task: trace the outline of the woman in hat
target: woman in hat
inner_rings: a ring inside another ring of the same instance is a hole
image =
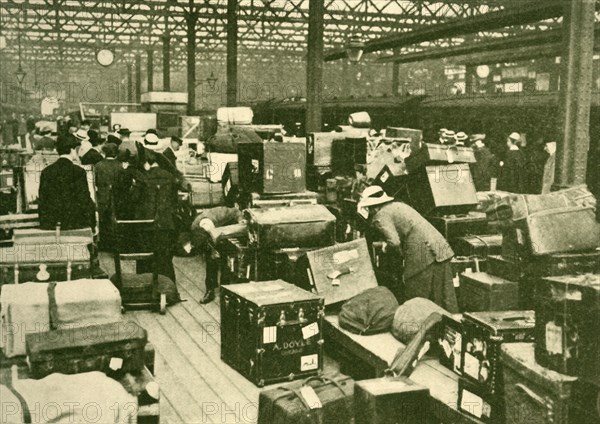
[[[364,190],[358,205],[359,211],[366,211],[370,227],[380,235],[385,243],[384,252],[396,256],[398,265],[403,263],[404,300],[419,297],[427,298],[452,313],[458,312],[458,307],[452,279],[453,276],[450,261],[454,254],[450,246],[445,239],[433,226],[411,207],[388,196],[380,186],[371,186]]]

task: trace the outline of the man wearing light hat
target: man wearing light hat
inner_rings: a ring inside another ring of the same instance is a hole
[[[461,131],[461,132],[456,133],[455,140],[457,146],[465,146],[465,142],[467,141],[468,137],[466,133]]]
[[[498,180],[497,189],[503,191],[514,193],[526,193],[526,178],[525,169],[526,159],[518,145],[521,141],[520,133],[514,132],[507,137],[506,145],[508,149],[505,156],[505,160],[501,164],[500,174]]]
[[[385,243],[383,252],[390,253],[396,257],[399,270],[403,262],[404,300],[419,297],[427,298],[452,313],[459,312],[452,278],[453,276],[450,261],[454,254],[450,246],[442,235],[414,209],[404,203],[398,202],[386,194],[380,186],[371,186],[364,190],[358,205],[359,211],[367,210],[370,227],[382,237]]]
[[[451,145],[456,143],[456,135],[454,131],[452,130],[446,130],[444,134],[444,139],[443,144]]]
[[[144,137],[144,145],[147,146],[157,146],[159,142],[159,140],[158,136],[154,133],[147,133]]]

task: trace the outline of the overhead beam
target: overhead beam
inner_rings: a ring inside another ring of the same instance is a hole
[[[227,58],[226,62],[227,66],[226,74],[227,80],[226,104],[231,107],[236,106],[237,102],[238,66],[238,25],[237,0],[227,0]]]
[[[553,44],[560,45],[562,38],[562,30],[554,30],[545,32],[521,36],[500,39],[494,41],[474,43],[466,43],[463,45],[441,49],[430,50],[426,50],[419,52],[389,56],[380,57],[376,62],[385,63],[389,62],[402,63],[408,63],[459,56],[510,49],[516,49],[531,46],[538,46],[548,44]],[[595,33],[600,36],[600,25],[596,25]]]
[[[188,98],[187,111],[188,115],[192,115],[196,109],[196,32],[195,30],[198,17],[196,13],[191,11],[186,18],[187,22],[187,87]],[[193,8],[193,0],[189,0],[190,4],[190,8]]]
[[[510,26],[526,24],[562,15],[564,0],[547,0],[543,2],[531,1],[522,6],[508,8],[501,11],[488,13],[467,19],[455,19],[446,23],[422,27],[421,29],[401,33],[367,42],[364,51],[367,53],[396,48],[433,40],[452,37],[497,29]],[[339,60],[347,56],[344,50],[337,50],[325,55],[325,61]]]

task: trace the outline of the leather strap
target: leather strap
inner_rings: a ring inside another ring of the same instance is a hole
[[[26,424],[32,424],[31,412],[24,397],[15,389],[12,383],[12,377],[9,377],[9,381],[7,382],[6,386],[12,393],[16,397],[20,404],[22,409],[23,421]]]
[[[56,283],[48,283],[48,289],[49,311],[49,321],[50,329],[55,330],[58,326],[60,322],[58,315],[58,309],[56,299],[56,292],[55,294],[56,287]]]

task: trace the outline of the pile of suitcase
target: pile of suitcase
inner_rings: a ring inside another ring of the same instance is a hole
[[[445,318],[440,341],[446,354],[444,364],[461,376],[459,382],[458,409],[485,422],[518,423],[550,416],[555,423],[598,422],[600,417],[600,360],[598,324],[600,304],[600,226],[595,220],[593,210],[587,206],[591,195],[583,188],[577,187],[542,196],[511,195],[497,201],[488,208],[488,219],[496,220],[503,232],[498,252],[485,249],[486,272],[470,267],[460,274],[458,296],[463,316],[461,321]],[[470,241],[465,247],[477,250],[477,246],[490,245],[483,236],[472,236],[456,240]],[[465,255],[458,243],[453,247]]]

